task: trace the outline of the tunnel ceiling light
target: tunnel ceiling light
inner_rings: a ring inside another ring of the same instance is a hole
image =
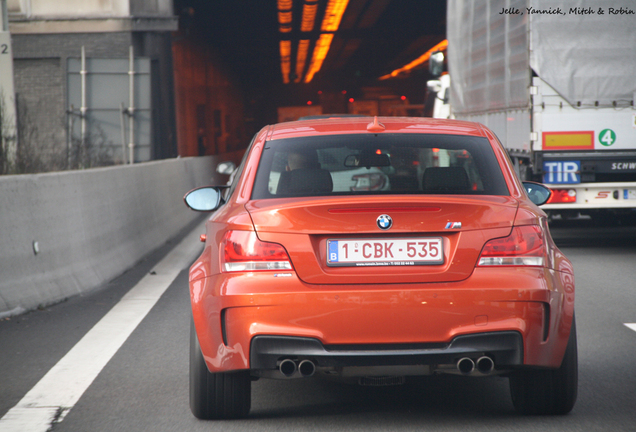
[[[321,27],[321,31],[326,32],[334,32],[338,30],[342,18],[349,2],[349,0],[330,0],[327,6]]]
[[[291,11],[285,12],[278,11],[279,27],[279,31],[282,33],[290,33],[292,30],[292,13]]]
[[[291,56],[291,41],[285,40],[280,41],[281,70],[284,84],[290,83]]]
[[[404,66],[395,70],[390,73],[379,78],[379,80],[384,80],[397,77],[401,73],[407,72],[420,65],[426,62],[430,58],[431,54],[437,51],[441,51],[446,49],[448,45],[448,41],[444,40],[436,45],[430,49],[425,53],[416,59]]]
[[[310,44],[310,40],[305,39],[299,41],[296,59],[296,77],[294,80],[295,83],[299,83],[301,81],[302,77],[304,71]]]
[[[321,34],[315,44],[312,56],[304,82],[309,83],[321,68],[333,40],[334,34],[338,29],[349,2],[349,0],[329,0],[321,25]],[[277,0],[279,27],[281,33],[288,33],[292,32],[293,18],[292,12],[293,0]],[[304,0],[300,27],[301,31],[307,33],[313,31],[318,7],[319,0]],[[300,82],[302,78],[302,72],[305,68],[310,44],[310,40],[300,40],[298,48],[295,71],[296,75],[295,82]],[[281,55],[281,67],[284,83],[289,83],[289,78],[291,66],[291,41],[281,41],[280,45]]]
[[[316,15],[318,7],[318,0],[313,1],[311,0],[306,0],[303,5],[303,9],[301,23],[301,32],[311,32],[314,28]]]
[[[282,33],[290,33],[292,29],[292,22],[293,18],[292,13],[293,0],[278,0],[277,4],[278,12],[279,31]]]
[[[333,39],[333,33],[321,34],[315,46],[309,68],[304,80],[305,83],[309,83],[313,78],[315,74],[321,69],[323,62],[329,50],[331,43]]]
[[[293,17],[292,12],[293,4],[293,0],[277,0],[279,29],[280,33],[290,33],[292,30],[292,25]],[[285,84],[290,83],[291,59],[291,41],[287,40],[282,40],[279,44],[282,79]]]
[[[312,80],[314,76],[321,68],[330,48],[334,35],[333,33],[323,33],[316,42],[309,68],[303,82],[308,83]],[[338,29],[343,16],[350,0],[329,0],[321,26],[321,31],[326,32],[336,32]]]

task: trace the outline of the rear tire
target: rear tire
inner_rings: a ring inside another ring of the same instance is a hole
[[[578,367],[576,329],[574,317],[565,354],[560,367],[554,370],[532,370],[516,371],[510,378],[510,389],[514,407],[520,414],[541,415],[561,415],[569,413],[573,408],[577,398],[578,378]]]
[[[251,403],[251,378],[248,371],[241,371],[221,373],[210,373],[204,360],[193,323],[190,332],[190,408],[195,417],[205,420],[214,419],[234,419],[247,417]]]

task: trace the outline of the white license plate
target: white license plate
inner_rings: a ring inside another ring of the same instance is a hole
[[[444,255],[442,237],[433,238],[403,238],[381,239],[333,240],[327,240],[327,266],[402,266],[425,265],[438,265],[444,263]]]

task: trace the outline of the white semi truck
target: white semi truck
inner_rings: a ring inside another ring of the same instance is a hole
[[[632,0],[595,1],[591,0],[563,0],[556,3],[550,0],[447,0],[447,67],[450,78],[440,80],[437,86],[441,96],[450,80],[450,116],[483,123],[494,131],[507,149],[522,179],[539,181],[549,186],[554,192],[550,202],[543,207],[547,212],[567,217],[582,214],[604,217],[636,214],[636,110],[634,103],[636,92],[636,3]]]

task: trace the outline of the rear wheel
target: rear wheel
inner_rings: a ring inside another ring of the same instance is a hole
[[[204,360],[193,323],[192,322],[190,334],[190,405],[192,413],[199,419],[226,419],[245,418],[249,413],[251,401],[251,379],[248,371],[242,371],[222,373],[210,373]]]
[[[518,371],[510,376],[510,387],[513,404],[518,412],[524,414],[538,414],[542,415],[551,414],[563,415],[571,411],[576,401],[578,382],[578,369],[576,328],[574,318],[565,354],[561,366],[555,370],[536,370]]]

